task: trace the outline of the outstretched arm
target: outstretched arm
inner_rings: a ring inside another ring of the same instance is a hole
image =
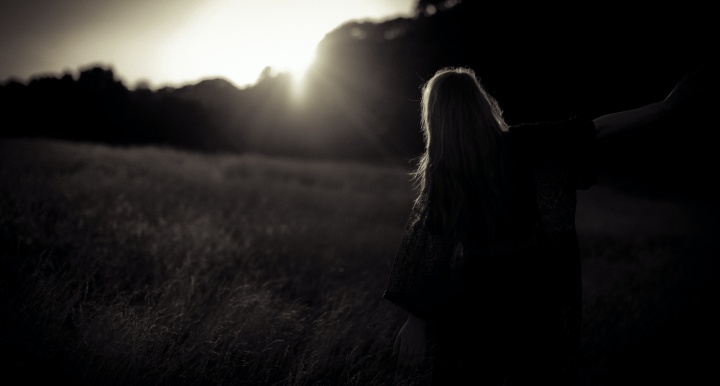
[[[680,106],[698,92],[701,85],[699,80],[700,70],[697,69],[688,73],[678,82],[670,93],[661,101],[656,102],[637,108],[609,114],[601,116],[593,120],[598,138],[607,136],[617,132],[640,127],[653,122],[661,118]]]

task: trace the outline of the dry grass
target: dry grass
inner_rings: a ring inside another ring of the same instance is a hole
[[[0,337],[6,374],[18,374],[28,381],[49,379],[84,384],[125,385],[192,385],[217,384],[278,385],[360,385],[413,384],[414,377],[396,378],[390,349],[403,315],[380,298],[412,199],[407,170],[346,163],[336,164],[245,155],[204,155],[159,148],[120,148],[39,140],[7,140],[0,142],[0,312]],[[717,229],[710,213],[688,205],[635,199],[599,186],[581,196],[578,223],[583,254],[585,339],[583,349],[586,385],[617,384],[619,371],[629,368],[622,359],[634,352],[649,355],[642,342],[661,340],[699,320],[712,276],[712,256],[717,254],[706,233]]]

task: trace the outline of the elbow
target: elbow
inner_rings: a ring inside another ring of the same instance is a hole
[[[602,117],[598,117],[600,118],[597,118],[592,121],[595,129],[596,137],[599,138],[597,139],[606,137],[609,134],[611,126],[608,125],[606,121],[607,120]]]

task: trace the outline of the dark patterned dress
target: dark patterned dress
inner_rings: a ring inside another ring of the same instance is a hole
[[[433,384],[496,384],[500,385],[539,384],[567,385],[578,382],[578,355],[581,321],[581,273],[575,219],[577,189],[586,189],[595,183],[596,134],[592,120],[575,117],[566,121],[512,126],[506,135],[518,166],[517,177],[526,194],[529,232],[523,243],[515,241],[488,243],[481,237],[464,245],[449,245],[443,237],[429,230],[425,200],[422,196],[413,207],[383,295],[385,299],[426,321],[432,350]]]

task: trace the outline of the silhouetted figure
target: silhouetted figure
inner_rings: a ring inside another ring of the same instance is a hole
[[[563,121],[509,126],[504,120],[500,106],[485,90],[475,72],[466,68],[443,68],[422,87],[421,118],[426,148],[418,161],[414,176],[419,189],[383,297],[410,313],[394,342],[399,368],[412,368],[423,363],[432,365],[432,382],[438,385],[539,385],[571,385],[579,381],[578,356],[581,321],[581,273],[575,220],[576,190],[590,188],[596,181],[594,164],[597,138],[614,132],[644,126],[677,108],[696,88],[696,75],[690,73],[680,81],[664,100],[635,109],[606,115],[593,119],[578,116]]]

